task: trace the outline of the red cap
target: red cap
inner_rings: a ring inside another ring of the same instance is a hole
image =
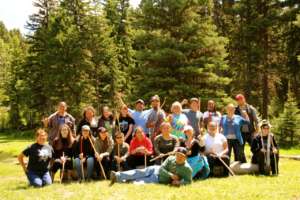
[[[238,100],[240,100],[245,99],[244,95],[240,94],[236,95],[235,99]]]

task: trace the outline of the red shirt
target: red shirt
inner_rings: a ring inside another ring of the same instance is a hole
[[[150,154],[153,154],[153,146],[151,140],[144,135],[146,134],[143,134],[143,138],[142,140],[138,140],[138,139],[139,138],[135,137],[131,140],[129,150],[130,154],[132,154],[137,148],[142,146],[146,148],[149,153],[150,151]],[[135,154],[138,155],[143,155],[145,154],[139,153]]]

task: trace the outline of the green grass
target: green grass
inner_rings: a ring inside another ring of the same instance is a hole
[[[300,161],[284,159],[280,159],[280,175],[276,177],[255,176],[249,175],[224,178],[214,178],[203,181],[194,182],[192,185],[185,186],[178,188],[155,184],[144,185],[124,184],[116,184],[112,187],[108,187],[109,181],[98,181],[81,184],[76,183],[61,185],[56,180],[54,185],[39,189],[29,187],[26,179],[21,168],[16,161],[16,155],[29,144],[33,141],[26,139],[21,139],[15,136],[0,135],[0,199],[12,199],[16,200],[23,199],[70,199],[74,200],[79,199],[132,199],[136,200],[143,199],[149,199],[153,200],[160,199],[184,199],[188,200],[193,199],[252,199],[271,199],[275,200],[280,199],[300,199]],[[297,154],[300,150],[283,150],[284,154]]]

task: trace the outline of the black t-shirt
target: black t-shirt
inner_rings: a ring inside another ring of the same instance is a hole
[[[135,124],[134,120],[130,117],[129,116],[125,117],[120,116],[122,117],[119,118],[119,124],[118,121],[116,121],[116,124],[119,125],[120,122],[120,128],[121,132],[125,134],[126,135],[129,129],[130,124],[134,125]]]
[[[53,155],[53,149],[50,145],[46,144],[45,145],[41,145],[37,143],[35,143],[25,149],[22,153],[27,157],[29,157],[29,160],[27,168],[28,170],[36,172],[40,172],[42,173],[48,171],[50,167],[50,160],[52,159]]]

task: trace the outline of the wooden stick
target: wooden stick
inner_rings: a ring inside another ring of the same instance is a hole
[[[218,158],[222,163],[228,170],[232,176],[236,176],[235,175],[234,173],[229,166],[224,162],[220,156],[217,156]]]
[[[105,179],[106,181],[107,179],[107,178],[103,167],[101,161],[98,161],[99,165],[100,165],[101,171]],[[89,140],[93,149],[96,154],[97,152],[95,148],[93,143],[92,142],[90,137],[89,136]]]
[[[120,148],[118,143],[117,145],[117,152],[119,159],[120,157]],[[121,163],[117,162],[118,171],[120,171],[120,164]]]
[[[161,156],[160,155],[150,160],[150,162],[152,162],[161,158],[174,154],[173,150],[172,152],[170,152]]]
[[[63,179],[65,164],[65,160],[62,164],[62,167],[60,179],[60,184],[62,184],[62,179]],[[63,156],[61,157],[66,157],[64,155],[64,151],[63,153]]]
[[[145,152],[144,157],[144,163],[146,169],[147,166],[147,156]]]
[[[81,166],[82,178],[84,182],[85,179],[84,172],[83,159],[80,159]]]

